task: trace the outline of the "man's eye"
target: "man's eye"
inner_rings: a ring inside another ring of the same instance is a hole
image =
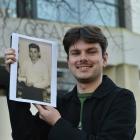
[[[77,52],[71,52],[71,55],[79,55],[81,53]]]
[[[98,51],[91,51],[87,52],[90,54],[94,54]]]

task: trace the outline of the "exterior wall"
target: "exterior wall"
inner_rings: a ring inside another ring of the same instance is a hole
[[[140,60],[139,62],[140,58],[140,54],[139,56],[140,48],[139,46],[140,42],[140,34],[129,32],[131,31],[124,30],[123,33],[123,48],[124,56],[124,60],[123,62],[127,64],[138,65],[139,69],[140,67]]]
[[[124,0],[124,9],[125,21],[125,25],[128,30],[132,31],[133,30],[132,27],[132,11],[131,13],[132,9],[131,1],[133,0]]]
[[[140,9],[139,11],[140,7],[140,0],[124,0],[125,4],[124,8],[125,12],[124,10],[125,14],[125,20],[126,28],[131,31],[136,33],[140,34]]]
[[[140,7],[140,0],[130,0],[131,9],[132,13],[131,11],[132,15],[132,20],[131,18],[132,24],[132,31],[137,33],[140,34],[140,9],[139,11]]]
[[[135,140],[139,140],[140,138],[140,133],[138,133],[140,130],[140,102],[139,103],[140,99],[140,85],[139,74],[139,70],[138,66],[134,65],[122,64],[121,64],[114,66],[110,66],[105,69],[104,73],[108,75],[109,75],[114,82],[118,85],[122,87],[124,87],[131,90],[132,91],[133,91],[136,101],[137,111],[137,121],[136,126],[137,132],[135,138]]]
[[[0,49],[1,49],[0,53],[0,57],[4,56],[5,47],[6,48],[10,47],[10,37],[12,32],[15,32],[31,36],[42,38],[49,38],[58,41],[59,47],[59,61],[65,61],[66,59],[66,55],[64,52],[62,45],[62,41],[64,34],[66,30],[73,26],[77,26],[76,25],[70,24],[66,24],[43,21],[35,20],[20,19],[14,18],[8,18],[6,19],[0,18]],[[110,65],[114,65],[122,63],[126,63],[131,64],[135,63],[136,65],[140,65],[139,58],[140,60],[140,56],[134,54],[140,52],[140,48],[136,45],[140,43],[140,36],[137,34],[132,33],[127,30],[119,28],[106,28],[101,27],[103,30],[108,39],[109,44],[108,48],[109,56],[109,63]]]
[[[2,96],[4,93],[4,91],[2,90],[0,90],[0,140],[12,140],[11,135],[11,128],[9,118],[8,107],[7,106],[6,97]]]

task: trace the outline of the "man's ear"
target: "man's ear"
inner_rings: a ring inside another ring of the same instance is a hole
[[[108,53],[106,51],[103,55],[103,66],[106,67],[108,62]]]

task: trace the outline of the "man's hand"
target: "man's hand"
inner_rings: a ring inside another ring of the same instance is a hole
[[[61,117],[61,116],[57,109],[53,108],[54,107],[47,106],[43,105],[45,106],[39,105],[35,105],[35,106],[39,112],[39,115],[40,119],[41,119],[47,122],[51,125],[53,126]]]
[[[5,52],[5,66],[7,71],[9,72],[9,65],[14,63],[15,61],[16,63],[16,57],[15,50],[11,48],[8,48]]]

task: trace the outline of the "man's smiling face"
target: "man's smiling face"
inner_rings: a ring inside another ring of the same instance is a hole
[[[40,57],[40,52],[36,49],[38,48],[29,48],[29,55],[31,59],[31,60],[33,63],[37,62]]]
[[[107,53],[102,54],[102,50],[100,44],[98,43],[87,43],[81,40],[77,41],[75,44],[71,46],[69,50],[68,63],[69,68],[74,76],[77,80],[77,81],[82,82],[90,82],[96,80],[96,78],[98,78],[102,75],[103,67],[106,66],[107,62]]]

